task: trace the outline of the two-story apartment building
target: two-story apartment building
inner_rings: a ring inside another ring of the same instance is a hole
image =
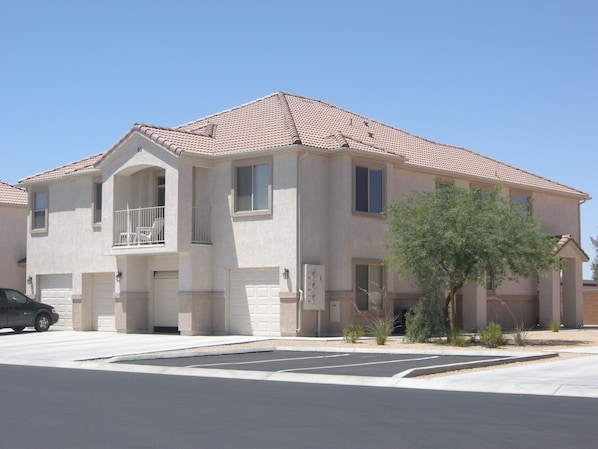
[[[26,231],[27,213],[27,192],[23,189],[0,180],[0,228],[1,232],[0,239],[0,286],[25,291],[26,283],[26,266],[25,262],[27,235]]]
[[[555,236],[561,236],[558,253],[568,260],[567,269],[542,278],[507,283],[491,293],[500,296],[527,325],[561,320],[572,327],[582,325],[582,262],[588,258],[577,244],[580,238],[580,204],[589,198],[587,194],[463,148],[433,142],[319,100],[279,93],[172,128],[136,124],[107,151],[21,180],[30,194],[27,270],[38,298],[59,308],[59,327],[80,330],[108,330],[122,332],[145,332],[177,330],[183,334],[328,335],[341,333],[345,324],[361,320],[355,308],[373,314],[383,308],[394,314],[413,305],[422,292],[410,282],[399,281],[383,264],[385,254],[383,209],[388,202],[414,190],[429,190],[448,180],[464,186],[501,187],[504,194],[529,206]],[[512,327],[509,313],[487,301],[488,289],[472,284],[461,291],[458,312],[464,327],[475,329],[494,319]],[[384,298],[376,291],[384,285]]]

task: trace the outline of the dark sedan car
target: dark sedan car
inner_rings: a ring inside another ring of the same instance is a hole
[[[22,293],[14,289],[0,288],[0,328],[11,328],[16,332],[20,332],[26,327],[32,326],[39,332],[46,331],[59,320],[59,316],[54,307],[49,305],[32,300]]]

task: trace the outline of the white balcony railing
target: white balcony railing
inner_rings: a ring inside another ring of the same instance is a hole
[[[164,206],[155,207],[131,209],[122,210],[114,212],[114,246],[131,246],[153,244],[164,244]]]
[[[211,243],[211,216],[209,207],[203,207],[195,206],[193,209],[192,238],[192,243],[207,244]]]

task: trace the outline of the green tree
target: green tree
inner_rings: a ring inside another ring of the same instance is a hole
[[[592,275],[592,279],[598,281],[598,238],[594,239],[595,238],[590,237],[592,243],[596,251],[594,259],[591,264]]]
[[[444,305],[444,318],[447,331],[456,328],[455,296],[463,286],[473,282],[483,285],[487,274],[492,275],[494,283],[498,285],[506,279],[514,279],[542,273],[550,269],[559,267],[559,260],[555,253],[556,242],[554,237],[543,230],[539,222],[523,208],[511,205],[510,199],[502,197],[499,189],[485,191],[448,185],[429,192],[416,192],[406,196],[402,202],[391,202],[386,212],[387,220],[386,241],[389,254],[387,261],[390,269],[404,279],[413,277],[418,284],[441,289],[447,293]]]

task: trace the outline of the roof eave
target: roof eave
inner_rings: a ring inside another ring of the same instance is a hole
[[[479,176],[466,175],[462,173],[448,170],[443,170],[413,165],[403,165],[402,167],[409,170],[419,172],[423,172],[440,176],[447,178],[453,178],[467,181],[498,185],[506,187],[510,187],[523,190],[529,190],[530,192],[545,193],[555,195],[563,196],[580,200],[591,200],[590,194],[579,191],[578,193],[570,192],[565,192],[560,190],[543,188],[526,184],[516,183],[498,179]],[[570,188],[572,190],[576,189]]]
[[[91,169],[87,169],[54,177],[47,178],[43,178],[36,180],[29,180],[31,181],[23,180],[19,181],[18,185],[27,188],[34,186],[41,185],[47,185],[51,184],[67,179],[72,179],[82,177],[87,177],[101,175],[101,170],[96,168]]]

